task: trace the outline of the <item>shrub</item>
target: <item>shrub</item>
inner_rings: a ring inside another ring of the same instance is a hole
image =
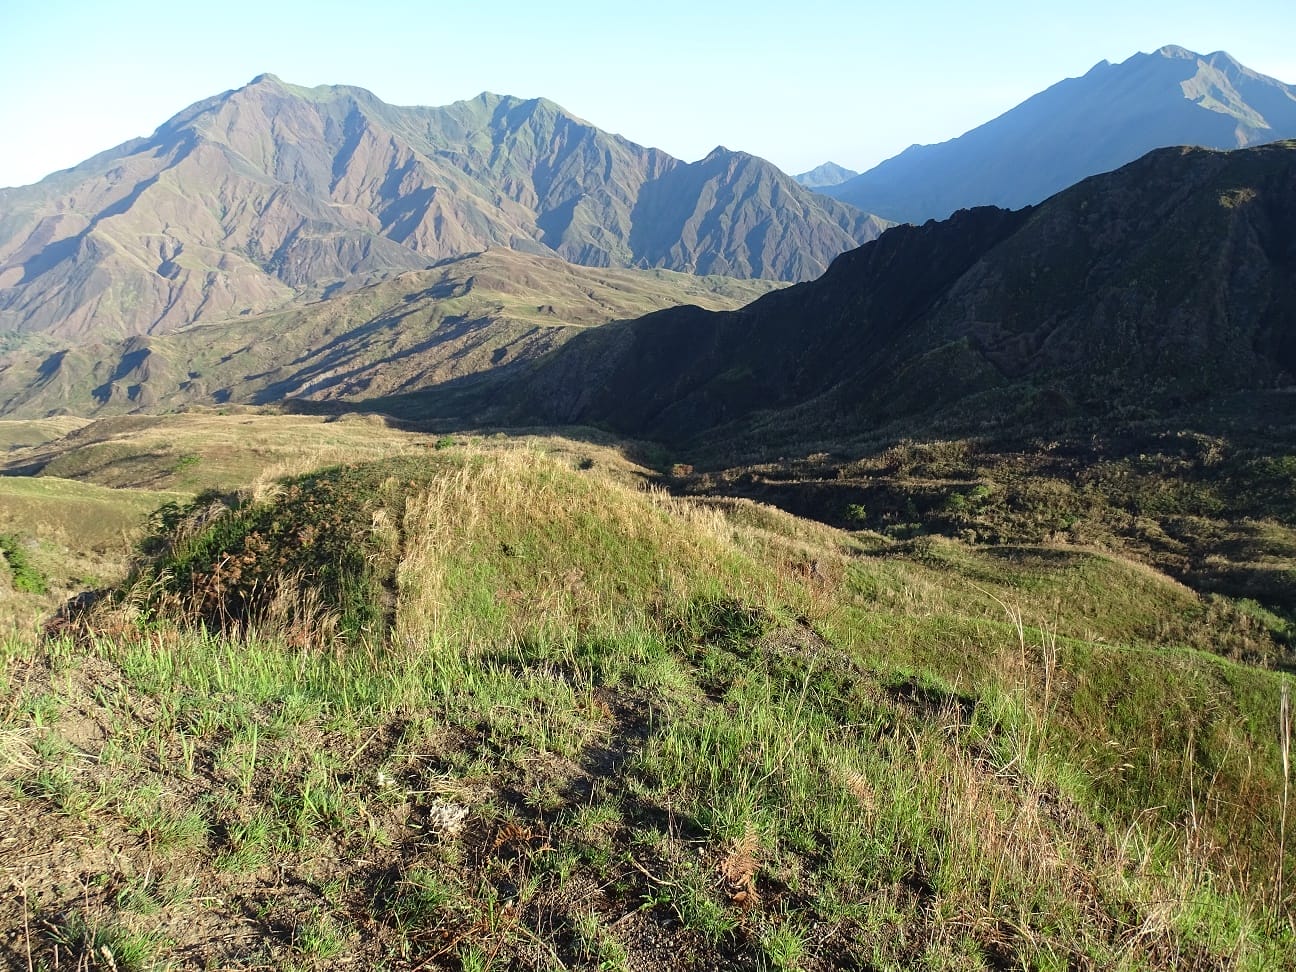
[[[30,561],[18,538],[8,534],[0,534],[0,551],[8,565],[13,579],[13,586],[17,591],[35,594],[45,594],[48,590],[48,583],[46,578]]]

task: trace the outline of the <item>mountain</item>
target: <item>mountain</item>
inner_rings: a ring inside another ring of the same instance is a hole
[[[958,209],[984,205],[1017,208],[1038,202],[1087,176],[1115,169],[1159,147],[1185,144],[1227,150],[1296,136],[1296,89],[1246,68],[1222,51],[1203,56],[1172,45],[1150,54],[1139,53],[1116,66],[1103,60],[1082,77],[1063,80],[995,119],[952,140],[932,145],[916,145],[847,182],[820,191],[893,220],[920,223],[929,218],[942,219]]]
[[[717,309],[736,308],[779,286],[773,282],[655,271],[579,267],[558,259],[498,248],[422,270],[408,271],[364,288],[279,311],[212,324],[197,324],[168,333],[78,342],[51,341],[48,335],[30,335],[0,357],[0,416],[39,416],[69,412],[84,416],[176,408],[188,404],[269,403],[288,397],[316,400],[350,400],[409,391],[486,370],[519,364],[557,347],[582,329],[686,303]]]
[[[581,334],[508,388],[491,387],[501,420],[592,424],[670,443],[731,442],[757,428],[761,447],[774,450],[814,441],[838,441],[891,422],[1006,430],[1104,416],[1159,415],[1231,395],[1291,387],[1296,374],[1296,141],[1230,152],[1180,148],[1159,150],[1111,174],[1091,178],[1038,206],[1018,211],[982,208],[959,212],[945,222],[894,227],[877,240],[838,258],[822,278],[768,295],[738,311],[716,313],[681,307]]]
[[[831,162],[826,162],[809,171],[794,176],[795,181],[806,188],[819,189],[838,185],[860,174]]]
[[[847,205],[810,193],[765,160],[720,149],[694,165],[601,131],[544,99],[525,100],[489,94],[441,108],[396,108],[354,87],[300,88],[264,74],[246,87],[194,104],[146,138],[126,143],[33,186],[0,190],[0,332],[48,332],[66,339],[166,333],[192,323],[250,316],[491,247],[509,247],[591,266],[650,267],[792,280],[816,277],[838,253],[876,236],[884,223]]]

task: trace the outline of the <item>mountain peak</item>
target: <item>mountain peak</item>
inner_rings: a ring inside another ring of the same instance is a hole
[[[828,161],[809,171],[794,175],[795,181],[807,188],[816,189],[838,185],[858,175],[859,173],[841,166],[834,162]]]
[[[665,153],[601,131],[549,100],[482,93],[474,100],[437,108],[390,106],[360,87],[324,85],[304,88],[265,73],[246,86],[193,103],[159,127],[152,139],[122,147],[55,187],[33,187],[7,207],[0,225],[0,332],[48,330],[71,336],[110,326],[119,334],[166,333],[199,320],[238,319],[285,306],[292,301],[494,246],[508,246],[597,266],[640,266],[733,276],[807,279],[819,275],[840,252],[876,237],[882,227],[876,219],[849,207],[816,203],[774,185],[774,166],[720,148],[707,166],[688,167]],[[60,218],[70,184],[88,215],[83,221]],[[761,190],[717,198],[713,184],[726,179]],[[174,215],[177,186],[193,205],[183,226]]]
[[[909,149],[851,180],[821,190],[828,195],[885,218],[916,223],[981,204],[1013,208],[1034,204],[1086,177],[1115,169],[1159,147],[1194,144],[1222,151],[1296,136],[1296,88],[1244,67],[1222,50],[1205,56],[1174,44],[1149,53],[1139,52],[1116,65],[1101,63],[1081,77],[1065,79],[1024,101],[1001,116],[944,143]]]
[[[1238,70],[1249,70],[1224,50],[1218,50],[1204,55],[1177,45],[1166,45],[1155,51],[1153,56],[1158,56],[1165,59],[1174,60],[1203,61],[1216,65],[1222,62]]]

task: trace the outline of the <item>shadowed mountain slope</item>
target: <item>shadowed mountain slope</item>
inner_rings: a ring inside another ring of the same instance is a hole
[[[1296,368],[1296,142],[1224,153],[1198,149],[1160,150],[1114,173],[1090,179],[1037,207],[1015,212],[984,208],[961,212],[945,222],[893,228],[876,241],[840,257],[821,279],[769,295],[740,310],[719,314],[684,307],[581,335],[509,389],[490,389],[512,397],[507,419],[599,424],[623,433],[678,443],[750,434],[772,450],[784,443],[837,438],[896,421],[947,422],[973,429],[1116,414],[1161,414],[1232,393],[1290,387]]]
[[[1202,56],[1178,47],[1165,47],[1151,54],[1140,53],[1116,65],[1103,61],[1082,77],[1063,80],[997,118],[954,139],[934,145],[916,145],[855,178],[819,191],[894,220],[913,222],[944,218],[960,208],[984,205],[1016,208],[1040,201],[1087,176],[1115,169],[1160,146],[1191,145],[1227,150],[1296,136],[1296,89],[1248,69],[1223,52]]]
[[[594,266],[639,266],[804,280],[819,274],[837,254],[876,236],[884,224],[853,208],[809,193],[766,161],[720,150],[693,166],[595,128],[542,98],[528,101],[489,94],[441,108],[396,108],[354,87],[300,88],[264,74],[245,87],[201,102],[176,115],[149,138],[132,141],[28,187],[0,190],[0,330],[102,338],[170,332],[191,323],[252,315],[490,247],[508,247]]]

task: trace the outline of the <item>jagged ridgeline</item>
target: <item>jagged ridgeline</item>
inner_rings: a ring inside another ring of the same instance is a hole
[[[1103,60],[1082,77],[1065,79],[996,118],[956,138],[934,145],[915,145],[861,175],[813,172],[805,175],[820,178],[819,191],[892,219],[918,223],[930,218],[942,219],[959,209],[985,205],[1013,208],[1034,204],[1088,176],[1114,169],[1156,148],[1183,144],[1227,150],[1296,137],[1296,87],[1255,72],[1221,51],[1204,55],[1169,45],[1151,53],[1140,53],[1115,66]]]
[[[189,324],[253,316],[451,258],[502,246],[591,266],[666,268],[696,273],[792,280],[814,278],[841,252],[875,237],[887,224],[845,203],[814,195],[764,160],[720,148],[691,164],[600,130],[551,102],[486,94],[442,108],[396,108],[354,87],[298,88],[268,75],[183,110],[148,138],[126,143],[29,187],[0,190],[0,329],[51,334],[61,340],[171,333]]]
[[[1056,430],[1101,418],[1101,428],[1135,417],[1181,426],[1187,409],[1217,406],[1230,396],[1253,395],[1285,400],[1296,374],[1296,240],[1296,141],[1227,152],[1174,148],[1153,152],[1113,173],[1092,177],[1033,208],[1011,212],[990,208],[963,211],[943,222],[899,227],[837,259],[821,278],[767,295],[737,311],[710,314],[687,306],[585,332],[495,392],[486,404],[517,403],[503,417],[599,425],[629,435],[696,447],[707,438],[722,445],[744,439],[769,455],[815,443],[834,450],[862,431],[893,425],[924,438],[940,427]],[[1253,405],[1256,426],[1266,425],[1280,401]],[[437,391],[425,393],[434,412]]]

